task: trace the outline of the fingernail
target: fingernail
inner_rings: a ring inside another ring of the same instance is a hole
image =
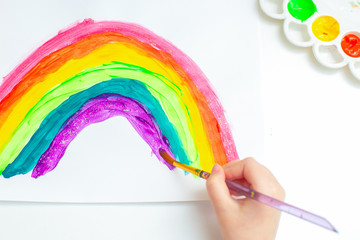
[[[215,174],[220,172],[221,168],[221,166],[220,165],[216,163],[213,167],[211,173]]]

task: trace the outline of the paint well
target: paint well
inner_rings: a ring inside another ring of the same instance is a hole
[[[338,21],[334,18],[330,16],[322,16],[315,19],[315,20],[312,25],[312,31],[315,37],[322,41],[323,41],[327,42],[332,41],[337,38],[340,33],[340,25]]]
[[[290,0],[287,6],[289,12],[293,17],[302,21],[303,22],[310,18],[316,11],[317,13],[317,8],[313,1],[311,0]]]
[[[355,58],[359,58],[360,56],[360,33],[351,33],[344,36],[341,41],[341,47],[345,54],[346,54],[351,57]]]

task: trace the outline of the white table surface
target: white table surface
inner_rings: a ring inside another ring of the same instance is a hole
[[[355,79],[347,68],[335,70],[323,66],[318,63],[313,55],[311,48],[302,48],[294,46],[287,41],[283,32],[282,21],[270,19],[259,11],[259,44],[261,64],[265,134],[265,158],[261,161],[269,167],[286,190],[287,196],[285,201],[325,217],[338,229],[339,234],[335,234],[294,218],[288,215],[283,214],[277,239],[359,239],[360,235],[357,218],[360,213],[359,201],[360,195],[356,189],[360,179],[359,171],[360,149],[360,113],[358,109],[360,101],[360,82]]]
[[[318,64],[314,58],[310,48],[306,49],[293,46],[285,39],[280,22],[264,16],[255,1],[246,11],[251,11],[258,16],[259,41],[248,47],[260,50],[261,63],[258,68],[261,72],[265,146],[263,154],[253,153],[256,157],[274,173],[287,192],[287,202],[314,212],[327,218],[338,228],[340,234],[334,234],[290,216],[283,214],[278,233],[277,239],[360,239],[360,234],[356,223],[360,210],[359,204],[360,196],[356,191],[360,178],[359,172],[360,114],[358,110],[360,101],[360,83],[353,78],[347,69],[337,70],[330,70]],[[0,203],[0,213],[1,239],[188,239],[222,239],[209,201],[195,202],[92,204],[23,203],[5,202]]]

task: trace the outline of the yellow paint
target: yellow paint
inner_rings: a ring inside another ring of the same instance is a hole
[[[73,59],[69,61],[54,73],[48,75],[42,79],[39,79],[37,84],[22,96],[20,100],[15,103],[14,107],[7,111],[12,111],[4,122],[0,129],[0,151],[1,153],[8,142],[9,142],[17,127],[28,112],[47,92],[64,81],[86,69],[95,67],[112,61],[123,62],[143,67],[151,71],[162,75],[173,82],[175,85],[180,86],[182,93],[181,99],[189,110],[192,116],[187,116],[187,122],[188,126],[195,126],[190,134],[196,143],[199,155],[193,156],[189,156],[191,160],[199,157],[207,161],[201,161],[201,168],[210,172],[214,162],[211,146],[207,138],[207,134],[203,125],[200,113],[196,103],[193,99],[187,83],[169,66],[147,55],[147,53],[133,45],[126,43],[111,43],[98,48],[88,55],[80,59]]]
[[[255,194],[256,193],[252,191],[251,194],[251,198],[253,198]]]
[[[312,25],[312,31],[316,38],[317,38],[322,41],[328,42],[333,40],[337,38],[337,37],[340,33],[340,26],[338,21],[332,17],[330,16],[321,16],[314,21]]]

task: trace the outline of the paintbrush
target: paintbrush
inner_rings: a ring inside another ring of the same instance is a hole
[[[238,183],[226,179],[225,181],[231,193],[235,195],[242,195],[246,197],[254,200],[266,205],[287,213],[307,221],[327,229],[332,231],[337,232],[333,225],[326,219],[320,216],[314,214],[281,201],[246,187]],[[171,165],[175,166],[204,179],[208,179],[210,177],[210,173],[204,171],[187,165],[179,162],[172,158],[167,152],[160,148],[159,153],[163,159]]]

